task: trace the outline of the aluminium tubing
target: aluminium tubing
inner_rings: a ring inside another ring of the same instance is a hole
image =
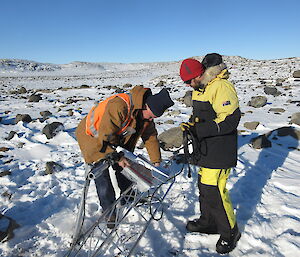
[[[103,162],[95,164],[94,166],[88,174],[87,177],[90,180],[94,180],[98,178],[103,172],[105,170],[110,166],[109,162],[105,161],[103,161]]]

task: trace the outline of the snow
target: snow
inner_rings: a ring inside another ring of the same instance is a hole
[[[95,64],[76,62],[66,65],[39,64],[28,61],[1,61],[0,74],[0,116],[2,120],[0,124],[1,147],[9,148],[8,152],[1,152],[0,172],[11,171],[10,175],[0,177],[0,213],[15,220],[20,226],[16,229],[14,238],[0,244],[0,256],[64,256],[67,252],[71,238],[84,182],[84,165],[74,134],[77,125],[96,101],[112,94],[115,90],[108,86],[122,86],[127,83],[134,85],[142,84],[156,93],[161,89],[155,85],[162,80],[169,89],[175,104],[170,111],[157,119],[157,128],[160,133],[188,119],[192,109],[186,107],[179,100],[189,89],[180,80],[178,73],[180,62],[128,64],[101,63]],[[273,147],[259,150],[254,149],[249,145],[250,139],[281,127],[292,126],[300,131],[300,126],[290,123],[290,118],[293,113],[300,111],[299,105],[290,101],[299,101],[300,89],[300,81],[292,77],[292,72],[300,69],[300,58],[294,58],[264,61],[249,60],[241,57],[227,56],[225,60],[231,73],[230,80],[234,82],[239,96],[241,109],[243,113],[239,126],[240,131],[237,167],[233,169],[227,185],[237,217],[242,236],[235,250],[228,255],[233,256],[300,256],[300,203],[299,142],[290,136],[280,137],[274,131],[270,138]],[[141,256],[219,256],[214,250],[218,235],[203,235],[195,233],[187,233],[185,227],[187,220],[197,218],[199,214],[197,180],[197,170],[194,166],[192,178],[188,178],[186,172],[176,178],[176,182],[165,200],[165,208],[163,218],[159,221],[153,221],[141,241],[137,250]],[[246,105],[252,96],[265,95],[263,89],[264,85],[274,86],[281,78],[283,84],[275,87],[283,94],[276,96],[266,95],[269,103],[261,108],[254,108]],[[87,215],[91,217],[101,211],[93,183],[88,196]],[[52,139],[48,139],[42,133],[43,126],[54,122],[62,122],[65,129]],[[45,176],[45,163],[51,160],[62,165],[64,169]],[[33,122],[14,124],[13,119],[20,113],[32,116]],[[41,93],[43,100],[35,103],[29,103],[26,97],[35,92]],[[250,121],[257,121],[261,124],[253,131],[246,129],[243,124]],[[10,93],[23,85],[29,92],[20,96]],[[53,114],[45,121],[41,120],[40,112],[48,110]],[[285,112],[278,114],[268,110],[275,107],[284,108]],[[0,219],[0,231],[7,226],[7,219]],[[11,130],[18,133],[10,140],[5,140]],[[171,152],[161,151],[165,161],[171,156]],[[147,155],[145,149],[136,152]],[[180,115],[171,113],[180,109]],[[164,123],[168,120],[173,120],[174,124]],[[10,62],[10,69],[3,66]],[[91,88],[79,88],[88,84]],[[69,115],[69,109],[73,109],[73,115]]]

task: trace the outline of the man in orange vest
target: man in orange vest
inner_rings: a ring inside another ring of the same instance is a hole
[[[141,137],[145,145],[151,161],[155,166],[159,166],[161,159],[161,155],[157,136],[157,132],[153,119],[162,115],[166,109],[170,107],[174,104],[170,97],[169,93],[166,89],[162,89],[158,94],[152,94],[151,90],[142,86],[137,86],[132,89],[128,95],[124,94],[119,94],[114,97],[109,98],[105,103],[94,107],[90,112],[79,124],[76,130],[76,137],[78,142],[84,159],[87,164],[91,164],[93,168],[100,164],[105,157],[115,151],[110,145],[121,146],[126,149],[133,152],[139,138]],[[108,168],[95,181],[97,192],[103,212],[115,202],[115,193],[110,178]],[[112,167],[116,172],[116,177],[121,194],[132,184],[120,171],[129,164],[123,157]]]

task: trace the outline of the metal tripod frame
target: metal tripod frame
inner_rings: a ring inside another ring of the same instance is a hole
[[[173,179],[159,176],[154,176],[155,182],[147,192],[139,192],[136,185],[134,183],[124,192],[120,196],[109,209],[103,212],[93,225],[86,228],[84,223],[85,219],[85,203],[92,177],[88,175],[90,171],[90,166],[86,165],[86,178],[77,216],[73,238],[70,248],[66,256],[70,257],[81,256],[132,256],[137,249],[139,242],[153,219],[158,220],[155,216],[158,212],[163,211],[163,202],[175,181],[175,177],[169,176]],[[116,220],[112,229],[108,228],[112,215],[116,215]]]

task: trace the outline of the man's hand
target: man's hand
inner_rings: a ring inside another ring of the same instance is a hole
[[[126,158],[124,157],[120,157],[122,158],[118,161],[118,165],[122,167],[123,168],[128,167],[126,166],[130,166],[130,165]]]
[[[195,123],[191,122],[184,122],[180,124],[180,127],[182,131],[190,130],[190,129],[194,127]]]
[[[156,162],[152,164],[156,167],[159,167],[160,166],[160,162]]]

